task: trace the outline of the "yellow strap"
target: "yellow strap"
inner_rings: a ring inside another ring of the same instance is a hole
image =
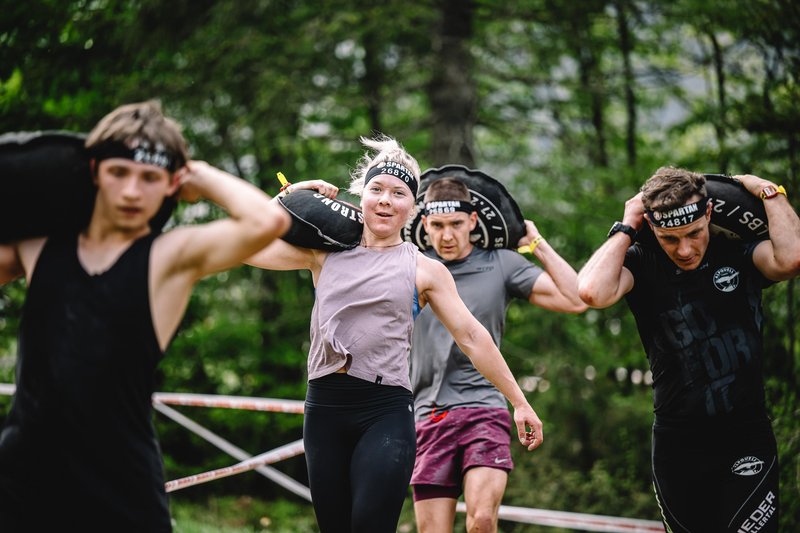
[[[278,171],[280,172],[277,172],[277,177],[283,188],[290,184],[282,172]]]
[[[287,189],[291,184],[286,178],[283,173],[279,171],[278,173],[277,171],[277,177],[279,181],[281,184],[280,193],[284,193],[285,190],[287,194],[288,193]],[[282,194],[279,196],[283,196]]]
[[[544,239],[540,234],[528,245],[520,247],[516,250],[520,253],[528,253],[533,254],[534,250],[540,243]]]

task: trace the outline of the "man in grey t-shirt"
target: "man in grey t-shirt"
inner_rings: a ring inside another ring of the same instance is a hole
[[[463,354],[441,322],[426,308],[417,317],[413,333],[411,356],[411,380],[414,393],[417,440],[417,455],[412,481],[415,513],[420,533],[449,532],[453,529],[457,499],[463,491],[467,506],[467,531],[496,531],[498,510],[512,465],[510,450],[511,419],[504,396],[475,369],[467,356]],[[444,263],[453,276],[460,296],[474,316],[485,326],[499,347],[504,330],[506,310],[511,298],[525,299],[538,306],[560,312],[579,313],[587,309],[578,296],[576,272],[544,241],[532,221],[525,221],[527,233],[519,245],[528,245],[545,269],[537,268],[514,250],[487,250],[475,247],[470,241],[470,232],[477,224],[477,214],[471,205],[469,188],[455,178],[442,178],[431,183],[426,192],[423,223],[433,245],[425,254]]]

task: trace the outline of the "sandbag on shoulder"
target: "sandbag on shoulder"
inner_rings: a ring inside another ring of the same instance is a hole
[[[749,193],[738,181],[727,175],[719,174],[705,174],[707,195],[712,202],[710,229],[712,235],[720,235],[730,239],[739,240],[746,242],[769,239],[769,232],[766,213],[762,200]],[[637,235],[636,241],[646,245],[658,245],[656,240],[648,224],[644,223]]]
[[[43,131],[39,132],[14,132],[0,136],[0,195],[3,204],[0,210],[0,242],[47,235],[60,230],[77,230],[87,225],[90,218],[95,196],[95,188],[91,181],[88,158],[84,149],[85,136],[72,132]]]
[[[417,197],[417,212],[415,216],[403,230],[404,239],[415,244],[423,251],[432,246],[421,219],[425,206],[424,201],[425,193],[432,182],[445,177],[455,178],[464,183],[470,191],[471,201],[478,215],[478,222],[470,237],[472,244],[481,248],[492,249],[503,248],[516,249],[518,242],[526,234],[524,219],[518,206],[503,184],[482,171],[468,168],[462,165],[447,165],[426,170],[421,176],[420,188]]]
[[[2,204],[0,211],[0,242],[6,242],[67,231],[78,231],[88,225],[94,204],[96,189],[92,182],[88,155],[84,147],[85,134],[65,131],[24,131],[0,134],[0,197]],[[168,220],[177,203],[173,198],[167,198],[150,224],[155,231],[160,231]]]
[[[353,248],[359,244],[363,230],[363,214],[359,208],[346,201],[328,198],[314,190],[302,189],[277,199],[292,216],[292,226],[281,239],[296,246],[328,251],[339,251]]]

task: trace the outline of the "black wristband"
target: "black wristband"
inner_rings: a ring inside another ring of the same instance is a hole
[[[632,242],[635,241],[637,231],[630,226],[623,223],[619,221],[615,221],[608,233],[607,237],[610,238],[615,234],[619,232],[624,233],[629,236]]]

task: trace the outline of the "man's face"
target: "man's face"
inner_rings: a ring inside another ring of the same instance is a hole
[[[670,228],[655,227],[651,223],[651,228],[661,247],[673,262],[681,269],[687,271],[696,269],[700,264],[709,245],[710,235],[709,227],[711,212],[711,208],[709,204],[703,217],[687,225]],[[697,201],[699,197],[692,199],[689,203]]]
[[[164,168],[153,165],[138,163],[126,158],[109,158],[98,162],[95,180],[98,190],[95,211],[113,227],[123,231],[138,231],[147,227],[150,220],[157,212],[165,198],[176,190],[178,184],[177,179]]]
[[[444,260],[451,261],[465,258],[472,250],[473,246],[470,241],[470,233],[477,225],[477,212],[467,213],[457,211],[452,213],[422,216],[422,220],[426,231],[437,254]]]

